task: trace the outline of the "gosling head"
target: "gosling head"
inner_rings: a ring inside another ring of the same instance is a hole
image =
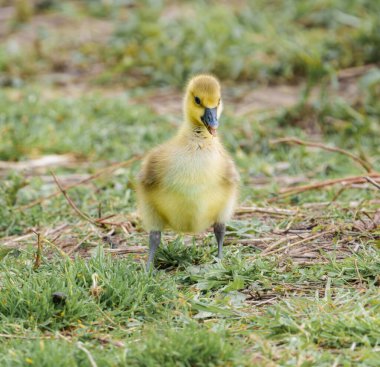
[[[184,109],[186,121],[191,124],[191,127],[195,129],[206,129],[211,136],[216,136],[217,129],[219,125],[218,120],[222,111],[221,90],[219,82],[216,78],[210,75],[201,74],[191,79],[187,87],[184,103]]]

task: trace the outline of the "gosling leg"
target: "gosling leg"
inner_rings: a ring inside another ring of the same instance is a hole
[[[161,232],[159,231],[150,231],[149,238],[149,254],[147,263],[146,268],[146,270],[150,270],[151,266],[154,261],[154,259],[155,253],[160,243],[161,239]]]
[[[214,226],[214,232],[218,246],[218,258],[221,259],[222,259],[223,255],[222,254],[222,250],[225,233],[225,224],[223,223],[215,223]]]

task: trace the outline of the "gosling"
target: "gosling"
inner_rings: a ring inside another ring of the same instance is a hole
[[[150,151],[142,163],[141,171],[138,177],[137,192],[138,206],[144,227],[149,233],[149,253],[147,265],[147,271],[151,268],[155,254],[161,240],[161,232],[168,227],[178,233],[196,234],[213,225],[214,232],[218,247],[218,258],[222,258],[222,250],[225,232],[225,224],[232,216],[237,198],[239,176],[233,161],[222,145],[217,136],[217,130],[219,126],[219,120],[223,107],[219,82],[215,77],[208,75],[199,75],[191,79],[186,90],[183,103],[184,121],[177,134],[174,138]]]

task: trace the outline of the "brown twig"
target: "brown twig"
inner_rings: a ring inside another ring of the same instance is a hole
[[[363,168],[364,168],[366,172],[370,173],[374,172],[374,171],[370,163],[351,153],[343,149],[335,147],[331,147],[320,143],[303,141],[296,138],[290,137],[288,138],[283,138],[270,141],[270,144],[278,144],[282,143],[289,144],[293,144],[312,147],[319,148],[327,151],[336,152],[345,155],[349,157],[356,162]]]
[[[296,194],[311,190],[318,189],[330,186],[337,184],[353,184],[362,183],[366,182],[366,178],[362,176],[352,176],[350,177],[342,178],[326,180],[312,184],[293,187],[282,190],[279,195],[268,200],[270,202],[272,202],[285,197]],[[373,173],[367,176],[368,177],[378,179],[380,179],[380,173]]]
[[[318,238],[322,236],[336,231],[336,229],[332,229],[332,230],[325,231],[308,237],[302,239],[291,244],[287,245],[281,247],[265,253],[259,254],[262,256],[267,256],[272,255],[279,252],[284,251],[282,250],[287,250],[293,247],[304,243],[311,240]]]
[[[363,177],[370,183],[380,190],[380,184],[379,184],[374,180],[370,177],[368,176]]]
[[[272,215],[287,216],[293,216],[298,213],[297,212],[296,210],[292,210],[279,208],[271,207],[266,208],[264,207],[239,207],[235,210],[235,214],[239,214],[252,213],[257,212],[255,213],[260,213]]]
[[[51,170],[51,173],[60,191],[64,196],[66,199],[68,203],[79,216],[83,219],[95,225],[99,225],[99,223],[95,220],[90,217],[86,214],[81,211],[72,200],[68,195],[65,189],[63,188],[55,174]]]
[[[351,184],[364,183],[366,179],[361,176],[352,176],[350,177],[340,178],[336,179],[332,179],[319,182],[314,184],[299,186],[282,190],[280,194],[286,194],[293,191],[298,192],[307,191],[311,189],[315,189],[324,187],[329,186],[340,183],[345,184]],[[380,173],[375,173],[368,176],[369,177],[376,178],[380,178]]]
[[[52,171],[51,173],[57,185],[60,190],[59,192],[63,194],[66,199],[68,203],[79,216],[84,219],[90,223],[102,228],[108,225],[112,226],[120,227],[126,224],[123,222],[110,222],[105,220],[107,219],[115,216],[115,214],[109,215],[103,218],[100,218],[94,219],[89,216],[81,211],[72,200],[69,196],[66,191],[62,186],[55,174]]]
[[[287,237],[283,238],[282,238],[275,242],[271,245],[265,249],[263,251],[261,254],[262,256],[272,252],[276,247],[286,242],[291,238]],[[292,236],[292,238],[300,238],[299,237],[299,236]]]
[[[6,237],[2,239],[2,245],[5,246],[12,246],[13,243],[18,243],[22,241],[26,240],[33,236],[36,232],[32,230],[31,229],[32,233],[25,234],[17,237]],[[61,225],[56,228],[48,230],[44,232],[43,237],[47,236],[48,235],[52,235],[68,227],[68,224],[64,224],[62,225]]]
[[[142,155],[136,155],[130,159],[126,161],[113,164],[107,167],[100,170],[94,174],[80,181],[67,186],[63,187],[63,190],[66,191],[72,188],[89,182],[107,173],[110,173],[120,168],[129,166],[135,162],[142,158]],[[42,203],[42,202],[57,196],[62,192],[60,190],[44,197],[38,199],[28,204],[15,208],[15,210],[21,211],[32,207]]]
[[[115,249],[109,248],[105,248],[104,251],[108,253],[114,254],[118,254],[137,253],[145,253],[147,252],[147,248],[143,246],[128,246],[124,248]]]

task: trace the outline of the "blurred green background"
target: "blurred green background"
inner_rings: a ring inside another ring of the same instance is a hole
[[[346,149],[367,160],[378,170],[380,165],[380,71],[379,66],[380,34],[380,2],[367,0],[269,1],[147,1],[111,0],[65,1],[43,0],[0,0],[0,86],[0,160],[14,162],[41,157],[47,154],[71,154],[73,158],[94,167],[125,160],[136,154],[141,154],[171,136],[182,119],[182,92],[188,77],[199,72],[212,72],[221,79],[225,106],[220,133],[223,140],[237,161],[243,180],[242,202],[265,200],[284,185],[275,178],[281,175],[305,175],[309,178],[329,178],[361,173],[360,168],[344,156],[304,148],[270,144],[271,140],[291,135],[302,139],[318,141]],[[259,177],[268,177],[272,184],[261,189],[263,195],[258,195],[252,182]],[[22,190],[17,199],[20,204],[39,196],[40,192]],[[132,167],[129,180],[133,183],[136,170]]]
[[[150,146],[155,139],[166,137],[167,123],[178,124],[181,114],[181,92],[189,76],[201,72],[212,72],[222,80],[226,102],[226,119],[232,120],[227,143],[235,150],[263,152],[266,138],[288,133],[279,129],[298,127],[307,134],[316,134],[316,139],[333,139],[358,153],[369,154],[378,162],[379,144],[372,144],[379,133],[379,113],[380,5],[378,1],[365,0],[271,1],[168,1],[90,0],[86,1],[22,0],[0,0],[0,77],[2,113],[0,117],[0,159],[15,160],[38,154],[72,152],[83,156],[114,160]],[[121,147],[127,133],[129,138],[129,147]],[[276,130],[270,125],[275,120]]]
[[[197,72],[209,71],[228,81],[250,81],[254,83],[281,83],[319,80],[325,76],[332,76],[340,69],[378,62],[380,57],[379,42],[379,2],[370,0],[264,1],[167,1],[91,0],[86,1],[22,0],[2,1],[2,25],[0,30],[3,42],[0,61],[2,84],[15,85],[37,80],[44,75],[48,82],[58,81],[48,78],[49,74],[64,74],[68,80],[81,77],[93,83],[111,84],[116,82],[126,87],[165,85],[182,86],[189,76]]]

